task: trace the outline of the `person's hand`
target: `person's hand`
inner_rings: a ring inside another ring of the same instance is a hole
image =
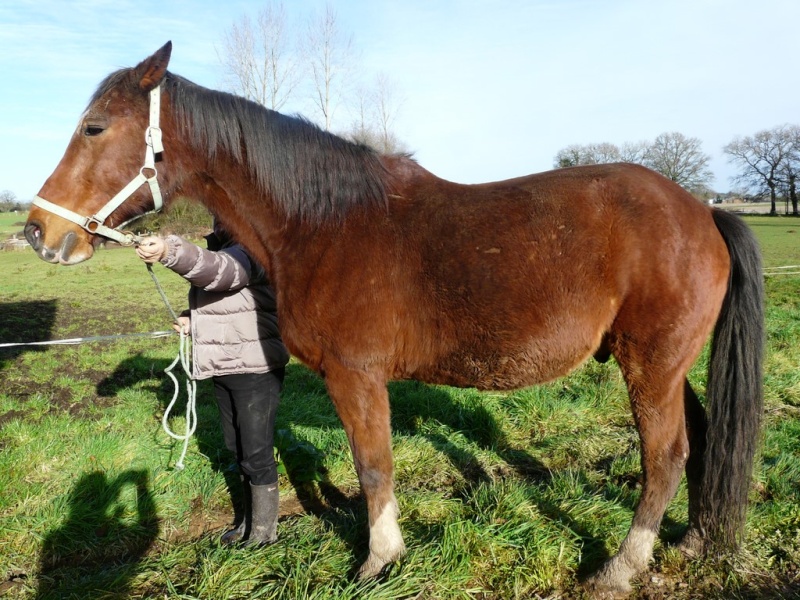
[[[167,254],[167,246],[166,242],[163,238],[156,236],[148,236],[139,243],[136,248],[137,255],[146,263],[151,264],[158,262]]]
[[[177,322],[173,323],[173,328],[180,333],[182,332],[189,336],[191,332],[190,325],[190,317],[186,316],[180,316],[177,318]]]

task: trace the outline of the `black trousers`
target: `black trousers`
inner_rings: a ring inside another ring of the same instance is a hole
[[[273,447],[275,417],[280,397],[285,370],[281,368],[267,373],[214,376],[213,381],[226,446],[235,456],[241,473],[250,479],[254,485],[265,485],[277,482],[278,476]]]

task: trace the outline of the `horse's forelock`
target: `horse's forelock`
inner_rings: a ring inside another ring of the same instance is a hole
[[[133,88],[132,77],[132,69],[122,69],[112,73],[102,80],[95,91],[90,98],[87,108],[91,108],[96,102],[110,91],[124,86]]]

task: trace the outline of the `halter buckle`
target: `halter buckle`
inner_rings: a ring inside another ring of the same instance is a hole
[[[93,234],[97,234],[98,229],[103,226],[103,222],[99,220],[94,216],[86,217],[84,222],[81,226],[87,231]]]

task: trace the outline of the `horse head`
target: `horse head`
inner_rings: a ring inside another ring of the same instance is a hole
[[[91,258],[97,245],[106,237],[123,243],[132,243],[135,237],[116,230],[133,218],[151,210],[160,208],[161,195],[156,176],[155,159],[160,152],[159,103],[159,85],[166,75],[172,44],[168,43],[134,68],[117,71],[105,79],[94,94],[81,118],[62,159],[35,198],[25,228],[25,236],[40,258],[50,263],[75,264]]]

